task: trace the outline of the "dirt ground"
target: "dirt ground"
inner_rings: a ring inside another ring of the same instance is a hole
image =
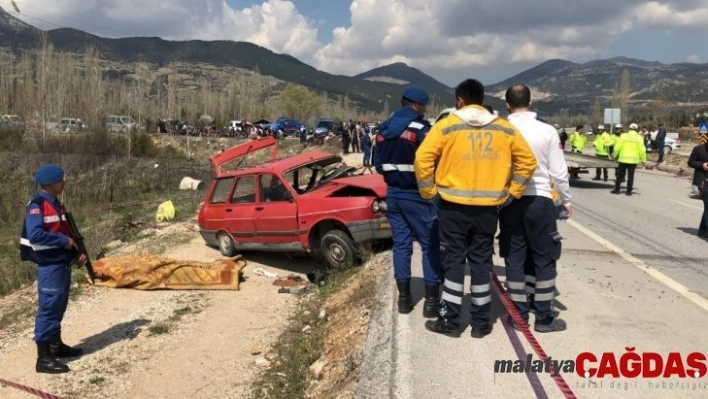
[[[250,382],[259,371],[258,361],[277,337],[297,303],[297,296],[290,294],[278,294],[272,279],[252,274],[255,268],[262,267],[283,277],[292,273],[302,276],[314,268],[314,261],[310,257],[291,258],[282,254],[244,254],[248,262],[240,291],[144,291],[103,288],[87,286],[70,303],[63,322],[63,338],[68,344],[82,346],[87,354],[68,363],[73,371],[62,375],[37,374],[34,369],[36,358],[36,348],[32,340],[36,285],[0,300],[0,309],[9,309],[23,306],[33,311],[13,322],[12,326],[0,331],[0,378],[25,385],[67,398],[169,398],[178,397],[201,398],[247,398]],[[158,247],[163,256],[209,262],[221,257],[218,250],[207,247],[195,229],[193,220],[186,223],[176,223],[157,231],[154,235],[127,247],[122,247],[107,256],[133,252],[151,253]],[[0,397],[8,399],[35,397],[13,388],[0,387]],[[363,154],[346,154],[345,161],[350,165],[361,166]]]

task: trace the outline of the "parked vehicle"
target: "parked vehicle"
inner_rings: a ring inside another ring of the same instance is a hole
[[[677,150],[681,148],[681,142],[679,139],[675,139],[667,136],[665,139],[664,144],[664,153],[667,154],[671,154],[673,150]],[[652,146],[651,141],[647,147],[647,151],[655,151],[656,149]]]
[[[319,255],[330,267],[344,267],[353,264],[360,256],[359,247],[363,244],[390,239],[392,235],[386,215],[386,186],[381,174],[355,175],[356,168],[343,164],[340,156],[316,150],[277,160],[277,140],[271,136],[239,145],[211,158],[216,174],[198,215],[198,221],[201,235],[207,244],[218,248],[224,256],[233,256],[237,250],[304,252]],[[237,162],[235,170],[223,170],[226,164]],[[246,160],[260,158],[266,161],[247,165]],[[269,151],[266,157],[262,157],[264,151]]]
[[[110,115],[106,117],[105,122],[106,130],[109,132],[119,132],[126,133],[137,129],[138,125],[133,118],[129,116],[124,116]]]
[[[295,119],[280,117],[274,122],[269,124],[263,125],[263,130],[270,128],[274,132],[282,132],[283,136],[287,137],[293,134],[299,130],[305,124]]]
[[[330,131],[334,131],[334,121],[331,119],[319,119],[314,129],[314,133],[319,134],[326,134]]]
[[[75,118],[62,118],[56,128],[61,131],[67,132],[71,131],[84,130],[88,129],[88,125],[85,124],[81,119]]]

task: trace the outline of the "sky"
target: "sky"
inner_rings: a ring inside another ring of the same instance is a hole
[[[595,59],[623,56],[667,63],[681,62],[708,63],[708,48],[703,44],[708,30],[708,0],[436,0],[266,0],[14,0],[21,13],[16,13],[9,0],[0,0],[0,6],[13,15],[32,25],[45,29],[71,27],[106,37],[155,36],[170,40],[187,40],[192,39],[249,41],[279,53],[289,54],[318,69],[335,74],[352,75],[395,62],[406,62],[452,87],[466,78],[477,78],[485,84],[497,83],[549,59],[560,58],[580,63]]]

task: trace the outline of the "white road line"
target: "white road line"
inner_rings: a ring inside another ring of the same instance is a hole
[[[638,268],[686,298],[708,312],[708,300],[691,291],[686,287],[657,270],[649,266],[645,263],[603,238],[571,219],[567,219],[567,223],[608,249],[620,256],[628,262],[634,265]]]
[[[679,201],[671,200],[667,200],[669,201],[678,204],[695,209],[700,210],[702,211],[703,209],[704,208],[688,204]]]

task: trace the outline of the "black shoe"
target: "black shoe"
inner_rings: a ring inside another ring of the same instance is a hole
[[[541,333],[558,332],[566,330],[567,326],[565,322],[561,319],[554,317],[550,321],[546,322],[537,320],[534,324],[534,330]]]
[[[401,314],[407,314],[411,312],[414,308],[410,287],[410,278],[409,279],[396,281],[398,292],[398,312]]]
[[[630,191],[628,191],[624,194],[627,196],[632,196],[632,192]]]
[[[441,307],[442,307],[440,292],[440,284],[434,285],[425,285],[425,295],[423,313],[424,318],[436,318],[440,316]]]
[[[493,325],[489,324],[485,327],[480,329],[473,327],[471,332],[471,336],[474,338],[482,338],[488,335],[492,332],[492,326]]]
[[[602,179],[598,176],[592,179],[594,181],[598,181]]]
[[[61,337],[61,332],[58,332],[50,337],[49,346],[50,352],[52,356],[60,358],[64,358],[77,357],[83,355],[84,351],[80,348],[73,348],[63,343]]]
[[[608,177],[604,177],[604,182],[608,182]]]
[[[614,194],[618,194],[620,193],[619,190],[612,190],[611,193]]]
[[[704,231],[700,231],[700,229],[697,234],[697,236],[704,238],[708,238],[708,230]]]
[[[66,365],[62,363],[52,356],[49,346],[49,343],[37,343],[38,356],[36,363],[36,372],[38,373],[57,374],[69,372],[70,368]]]
[[[460,337],[461,333],[459,329],[452,326],[447,323],[444,318],[440,317],[435,320],[429,320],[425,322],[425,328],[430,331],[440,334],[455,338]]]

